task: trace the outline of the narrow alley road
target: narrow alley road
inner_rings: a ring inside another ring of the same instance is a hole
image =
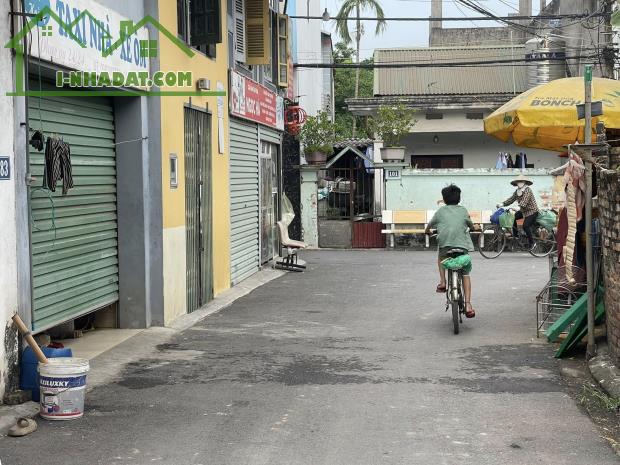
[[[525,256],[503,256],[493,262],[474,256],[474,302],[479,316],[465,324],[460,335],[453,336],[450,317],[444,310],[443,296],[434,293],[437,278],[434,252],[324,251],[303,254],[311,269],[304,274],[286,274],[173,338],[149,358],[125,367],[122,379],[89,392],[85,419],[58,425],[39,420],[40,430],[23,440],[0,438],[1,465],[67,465],[104,464],[229,465],[512,464],[590,464],[605,465],[618,463],[618,458],[566,392],[549,344],[535,340],[535,296],[546,280],[547,261]]]

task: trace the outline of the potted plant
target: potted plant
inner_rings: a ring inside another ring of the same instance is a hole
[[[310,164],[321,164],[326,162],[328,155],[332,153],[335,140],[334,135],[334,127],[326,112],[320,112],[314,117],[308,117],[300,132],[300,141],[303,145],[306,161]]]
[[[404,161],[405,155],[405,147],[401,145],[401,140],[417,122],[413,118],[414,114],[413,110],[401,104],[397,105],[385,105],[380,107],[377,112],[377,115],[372,118],[370,126],[377,139],[383,142],[383,148],[380,149],[381,157],[384,162],[393,162]]]

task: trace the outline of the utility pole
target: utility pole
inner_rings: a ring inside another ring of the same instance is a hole
[[[586,247],[587,289],[587,352],[586,356],[588,359],[596,356],[596,349],[594,333],[595,304],[593,259],[592,238],[592,185],[593,179],[592,149],[585,149],[586,183],[585,221]],[[585,89],[585,99],[584,103],[585,111],[585,145],[592,145],[592,64],[585,65],[584,79]]]

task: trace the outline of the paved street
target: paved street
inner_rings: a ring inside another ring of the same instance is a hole
[[[23,440],[0,438],[1,465],[141,464],[215,465],[502,464],[615,464],[619,460],[567,393],[553,357],[553,347],[535,339],[535,295],[546,282],[547,260],[506,255],[492,262],[475,255],[473,282],[477,318],[466,322],[459,336],[453,335],[450,316],[443,311],[443,297],[434,293],[437,278],[434,252],[326,251],[305,253],[310,269],[305,274],[286,274],[175,337],[148,358],[125,367],[122,379],[89,392],[85,419],[58,425],[39,420],[40,430]]]

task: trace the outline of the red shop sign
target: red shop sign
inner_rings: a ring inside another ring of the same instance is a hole
[[[284,130],[284,109],[283,98],[258,83],[235,72],[231,72],[230,109],[231,114],[246,119],[280,130]]]

